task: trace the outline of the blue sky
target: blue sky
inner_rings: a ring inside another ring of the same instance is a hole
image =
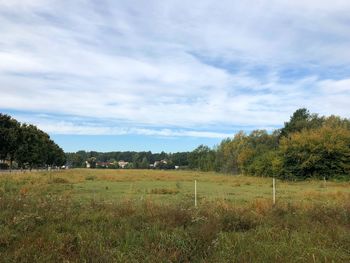
[[[350,2],[345,0],[331,1],[301,0],[219,1],[208,0],[198,1],[165,1],[59,0],[0,0],[0,111],[11,115],[21,121],[35,124],[48,133],[67,151],[75,151],[80,149],[106,151],[113,150],[132,150],[173,151],[190,150],[202,143],[211,146],[240,130],[266,129],[271,130],[281,126],[297,108],[306,107],[311,111],[326,115],[334,114],[349,118],[350,108]]]

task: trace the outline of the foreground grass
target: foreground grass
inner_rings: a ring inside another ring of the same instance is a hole
[[[272,208],[270,197],[270,179],[258,178],[221,176],[216,174],[185,172],[73,170],[60,173],[41,173],[1,175],[0,184],[0,262],[222,262],[350,262],[350,208],[349,185],[345,183],[328,183],[324,185],[317,181],[300,183],[279,183],[279,202]],[[198,179],[202,197],[198,208],[194,208],[191,194],[194,179]],[[232,190],[236,195],[228,194]]]

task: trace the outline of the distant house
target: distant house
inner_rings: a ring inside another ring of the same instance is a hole
[[[167,161],[163,159],[164,160],[156,161],[154,162],[153,166],[154,168],[162,164],[167,164]]]
[[[111,162],[96,162],[96,168],[108,168],[113,167],[114,164]]]
[[[118,160],[118,165],[120,168],[124,168],[130,163],[122,160],[121,160],[119,162]]]

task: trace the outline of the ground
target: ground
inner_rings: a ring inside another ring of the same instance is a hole
[[[266,178],[228,175],[187,171],[73,169],[64,171],[13,173],[0,173],[0,261],[7,262],[158,262],[333,262],[350,262],[350,183],[311,180],[300,182],[290,182],[276,181],[276,205],[272,206],[272,178]],[[198,200],[198,208],[194,207],[194,180],[197,180]]]

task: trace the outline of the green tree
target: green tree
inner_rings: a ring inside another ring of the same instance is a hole
[[[47,149],[43,148],[44,139],[41,134],[36,127],[32,125],[22,124],[20,129],[19,136],[20,143],[17,151],[16,152],[16,159],[20,167],[25,168],[27,165],[31,169],[44,163],[47,156]]]
[[[285,122],[284,126],[281,130],[281,137],[289,136],[291,134],[295,132],[299,132],[303,130],[304,129],[310,129],[317,128],[321,127],[324,121],[324,117],[320,117],[316,114],[311,114],[306,108],[302,108],[297,110],[296,110],[291,117],[289,122]]]
[[[51,167],[54,166],[59,166],[59,167],[65,164],[66,162],[66,157],[63,151],[55,142],[50,139],[48,140],[47,141],[47,145],[48,149],[47,158],[46,164]]]
[[[245,134],[242,130],[235,135],[233,139],[228,138],[223,140],[217,148],[216,155],[216,162],[215,166],[217,171],[236,174],[240,172],[238,161],[238,156],[244,147],[247,139]]]
[[[188,152],[178,152],[170,155],[170,159],[174,165],[179,166],[188,166]]]
[[[318,129],[308,130],[303,130],[300,132],[294,133],[288,138],[282,138],[280,146],[280,151],[283,157],[283,172],[282,177],[287,179],[296,178],[303,179],[311,177],[325,177],[330,178],[336,176],[349,176],[350,170],[350,132],[347,128],[324,125],[324,126]]]
[[[204,145],[200,145],[200,146],[190,153],[188,158],[189,162],[189,168],[194,169],[198,169],[202,171],[209,171],[214,170],[215,162],[215,151],[210,149],[209,147]]]
[[[139,166],[139,168],[144,169],[148,169],[149,167],[149,162],[146,156],[144,157],[143,158]]]
[[[0,113],[0,160],[9,160],[10,162],[10,168],[12,168],[12,163],[15,157],[15,154],[19,145],[19,137],[18,139],[19,134],[20,124],[16,120],[12,118],[8,115],[5,115]]]
[[[96,157],[89,157],[86,161],[90,164],[90,168],[96,168]]]

